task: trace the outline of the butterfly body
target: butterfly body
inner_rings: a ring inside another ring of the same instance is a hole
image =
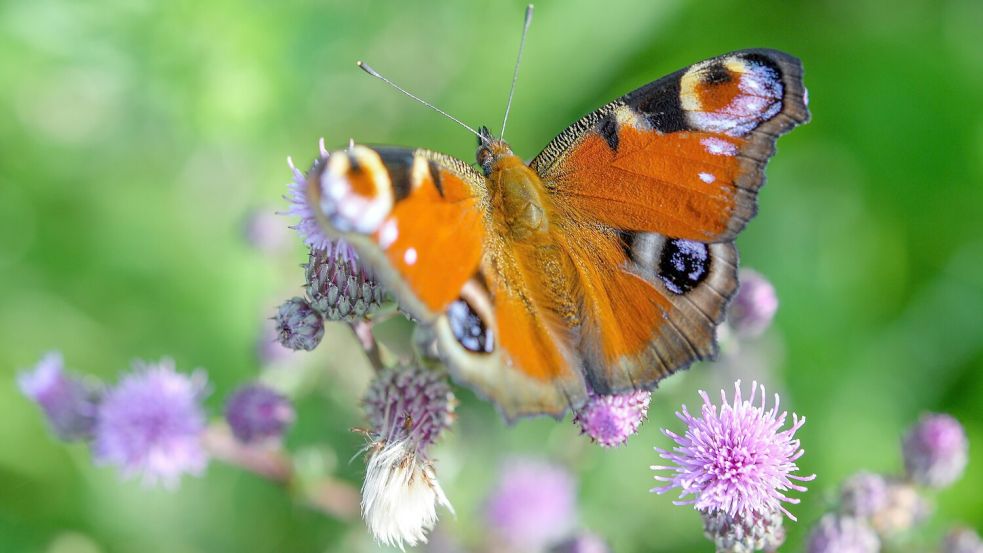
[[[350,241],[402,304],[435,337],[438,352],[458,380],[495,401],[508,418],[532,414],[558,415],[581,404],[589,394],[653,387],[664,376],[715,354],[714,333],[737,286],[737,253],[732,240],[755,212],[755,197],[777,136],[808,119],[799,60],[774,50],[748,50],[726,54],[686,68],[627,94],[584,117],[558,136],[528,164],[482,128],[477,156],[480,173],[462,161],[428,150],[356,146],[332,153],[308,175],[308,195],[327,233]]]

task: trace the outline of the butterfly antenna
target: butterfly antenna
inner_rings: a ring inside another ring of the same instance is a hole
[[[504,140],[504,134],[517,82],[521,58],[524,47],[526,36],[531,23],[533,12],[533,5],[529,4],[526,9],[525,14],[523,30],[521,36],[519,48],[512,81],[504,117],[500,138]]]
[[[357,61],[356,65],[368,74],[385,82],[398,91],[422,104],[427,107],[441,114],[465,128],[477,136],[483,142],[487,141],[478,131],[439,108],[428,102],[409,92],[379,73],[370,66],[361,61]]]

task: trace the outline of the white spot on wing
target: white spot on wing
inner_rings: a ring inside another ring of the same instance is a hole
[[[398,238],[398,227],[395,218],[389,218],[382,226],[379,231],[379,244],[382,249],[386,249]]]
[[[701,140],[701,142],[706,148],[708,153],[713,155],[732,156],[736,155],[737,149],[735,145],[723,139],[712,137],[708,137]]]
[[[417,251],[411,247],[406,250],[404,254],[404,262],[408,265],[414,265],[417,260]]]
[[[703,182],[709,184],[713,183],[717,178],[712,174],[704,172],[700,172],[698,176]]]

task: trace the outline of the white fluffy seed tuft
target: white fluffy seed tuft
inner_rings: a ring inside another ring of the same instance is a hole
[[[370,450],[365,479],[362,489],[362,516],[375,539],[382,544],[403,548],[427,542],[427,534],[435,526],[438,519],[436,511],[437,504],[444,506],[453,514],[453,508],[437,480],[432,466],[429,461],[417,454],[412,446],[405,441],[399,441],[383,444],[376,444]]]

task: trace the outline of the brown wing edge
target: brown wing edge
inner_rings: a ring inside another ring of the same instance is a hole
[[[738,288],[738,251],[733,242],[705,244],[711,261],[707,276],[696,286],[684,293],[672,292],[659,274],[660,256],[667,238],[656,233],[634,233],[627,238],[626,245],[630,252],[630,261],[624,269],[643,278],[673,305],[666,314],[664,325],[655,329],[649,347],[640,355],[633,359],[623,360],[619,365],[610,367],[588,366],[586,372],[589,383],[597,393],[620,393],[641,389],[654,389],[662,379],[699,361],[716,359],[718,352],[716,329],[724,321],[729,304]],[[597,359],[589,352],[584,352],[584,359]]]

